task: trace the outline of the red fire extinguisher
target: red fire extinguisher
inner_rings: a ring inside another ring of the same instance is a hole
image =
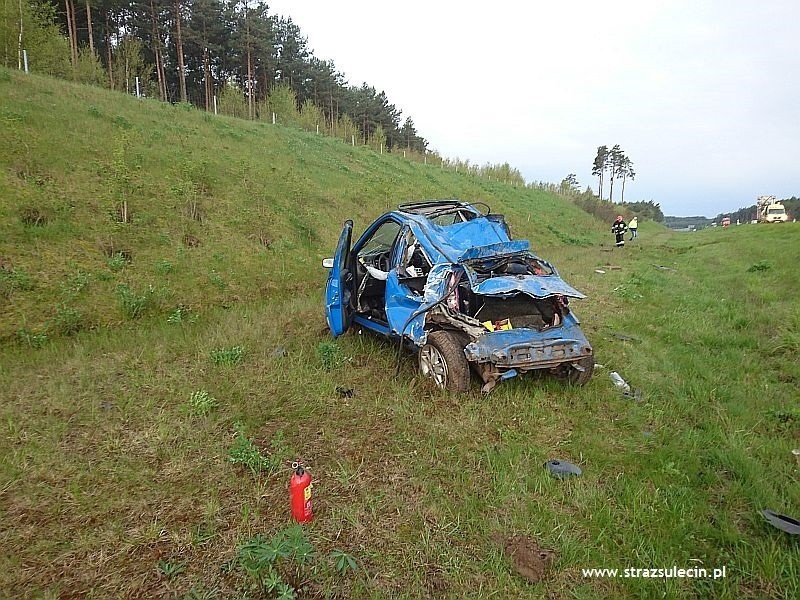
[[[311,486],[311,477],[302,464],[298,463],[292,463],[292,467],[294,471],[291,477],[289,487],[290,492],[291,510],[293,519],[300,523],[310,522],[312,519]]]

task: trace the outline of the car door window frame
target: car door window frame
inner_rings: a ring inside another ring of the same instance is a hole
[[[390,271],[395,265],[396,259],[395,253],[397,240],[402,230],[402,224],[394,218],[389,217],[377,224],[369,237],[360,244],[356,252],[356,257],[359,261],[374,267],[379,268],[379,257],[386,255],[387,265]],[[387,244],[386,240],[381,240],[381,245],[370,249],[370,243],[373,242],[386,226],[391,224],[395,226],[396,230],[390,242]]]

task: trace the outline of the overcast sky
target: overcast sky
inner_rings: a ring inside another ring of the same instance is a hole
[[[571,172],[597,192],[597,180],[589,172],[598,146],[619,144],[634,164],[637,179],[626,184],[626,201],[655,200],[666,214],[711,216],[753,204],[758,195],[800,196],[800,38],[800,0],[623,0],[546,2],[539,0],[407,0],[392,3],[373,0],[267,0],[271,13],[289,16],[300,27],[316,57],[333,60],[351,86],[366,83],[385,91],[390,101],[412,120],[431,148],[450,158],[468,159],[475,164],[510,162],[529,181],[558,182]]]

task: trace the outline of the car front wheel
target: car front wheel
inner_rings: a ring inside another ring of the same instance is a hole
[[[418,360],[421,373],[432,380],[440,388],[455,392],[463,392],[469,390],[470,384],[470,371],[468,362],[465,357],[463,347],[455,336],[446,331],[433,331],[428,333],[426,344],[419,350]]]

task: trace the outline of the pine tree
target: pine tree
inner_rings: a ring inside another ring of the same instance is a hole
[[[609,201],[613,202],[613,193],[614,181],[619,175],[620,166],[624,155],[620,148],[619,144],[615,144],[607,156],[607,162],[606,167],[610,175],[610,184]]]
[[[598,195],[602,200],[603,194],[603,190],[604,176],[607,166],[609,154],[608,147],[604,145],[598,147],[596,156],[593,163],[592,172],[591,172],[593,176],[597,176],[599,179]]]

